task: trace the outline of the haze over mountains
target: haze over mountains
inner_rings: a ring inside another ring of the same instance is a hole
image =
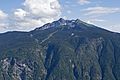
[[[18,32],[16,31],[0,34],[0,80],[120,80],[120,35],[119,33],[115,33],[84,22],[78,19],[74,20],[65,20],[61,18],[61,19],[58,20],[51,23],[46,24],[41,27],[29,32]]]

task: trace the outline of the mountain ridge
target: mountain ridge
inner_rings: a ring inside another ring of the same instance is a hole
[[[77,22],[85,25],[91,27],[97,27],[97,28],[105,30],[113,33],[120,34],[120,33],[111,31],[97,26],[96,25],[87,23],[79,19],[78,19],[65,20],[64,18],[63,18],[61,18],[57,20],[50,23],[47,23],[45,24],[40,27],[38,27],[30,31],[9,31],[4,33],[0,33],[0,34],[4,34],[13,32],[17,32],[21,33],[19,32],[27,33],[37,30],[43,30],[51,28],[57,26],[55,25],[56,23],[58,27],[61,26],[67,25],[71,27],[77,27],[74,25],[75,26],[70,26],[69,22],[70,23],[76,23]],[[46,26],[47,26],[47,27],[46,28]]]
[[[85,23],[77,19],[78,20],[66,20],[60,19],[57,21],[55,21],[51,23],[44,25],[43,28],[38,28],[32,31],[28,32],[8,32],[0,35],[0,79],[3,80],[120,80],[120,34],[118,33],[111,32],[107,30],[105,30],[96,26]]]

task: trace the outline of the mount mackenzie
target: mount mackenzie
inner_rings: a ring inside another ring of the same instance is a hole
[[[58,20],[51,23],[46,24],[29,32],[17,32],[19,31],[8,32],[0,34],[0,80],[120,80],[120,34],[118,33],[111,32],[107,30],[98,27],[91,24],[88,24],[78,19],[76,20],[65,20],[61,18],[61,19]]]

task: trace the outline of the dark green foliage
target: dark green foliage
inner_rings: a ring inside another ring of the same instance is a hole
[[[62,19],[58,20],[60,21],[56,21],[50,24],[55,26],[48,29],[42,30],[41,29],[43,28],[39,28],[34,30],[30,32],[10,32],[2,34],[0,34],[0,80],[120,80],[120,34],[111,32],[83,22],[79,20],[74,21],[74,22],[69,20],[65,21]],[[67,22],[66,26],[61,24]],[[74,24],[74,27],[69,26]]]

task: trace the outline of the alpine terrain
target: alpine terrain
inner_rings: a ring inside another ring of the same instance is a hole
[[[29,32],[20,32],[16,31],[4,33],[0,34],[0,80],[120,80],[120,34],[118,33],[111,32],[107,30],[98,27],[91,24],[88,24],[78,19],[76,20],[65,20],[61,18],[57,21],[43,25],[43,26]]]

